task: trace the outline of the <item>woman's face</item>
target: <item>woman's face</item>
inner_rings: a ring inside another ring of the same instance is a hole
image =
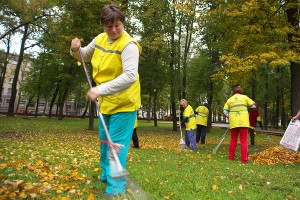
[[[117,21],[112,24],[107,25],[103,25],[104,30],[107,34],[109,38],[113,40],[118,39],[122,34],[124,29],[124,25],[121,21]]]

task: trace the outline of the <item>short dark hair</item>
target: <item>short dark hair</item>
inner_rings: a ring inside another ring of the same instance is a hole
[[[243,92],[243,90],[241,86],[237,84],[237,86],[236,84],[233,88],[233,93],[238,93],[242,94]]]
[[[101,25],[110,25],[117,21],[121,21],[123,24],[125,21],[125,16],[122,11],[120,7],[118,5],[112,4],[111,5],[107,5],[102,8],[102,11],[100,17],[100,21]]]

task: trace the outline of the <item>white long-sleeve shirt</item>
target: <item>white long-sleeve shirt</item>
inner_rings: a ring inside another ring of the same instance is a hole
[[[120,92],[128,88],[137,80],[138,74],[139,53],[139,49],[135,43],[129,43],[123,50],[121,54],[122,66],[123,70],[122,72],[119,76],[112,80],[101,84],[97,86],[98,91],[99,91],[101,96],[103,96],[112,95]],[[95,50],[95,41],[96,37],[85,47],[81,48],[81,50],[83,57],[84,61],[87,62],[91,61],[91,59]],[[79,52],[77,52],[73,53],[71,50],[71,55],[80,60]],[[114,41],[110,41],[111,43]]]

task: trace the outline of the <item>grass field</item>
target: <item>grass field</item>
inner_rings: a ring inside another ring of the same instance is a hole
[[[279,199],[300,199],[300,166],[299,162],[288,164],[275,164],[271,165],[256,163],[241,164],[239,147],[237,151],[236,161],[230,161],[227,156],[229,133],[215,155],[212,151],[226,129],[212,128],[211,132],[207,134],[207,141],[205,145],[199,145],[198,152],[181,151],[179,147],[180,133],[172,131],[172,124],[164,123],[159,123],[158,127],[153,127],[153,122],[139,121],[138,133],[141,149],[130,149],[128,157],[127,169],[130,174],[130,178],[138,185],[153,199],[180,199],[184,200],[205,199]],[[99,182],[99,177],[101,170],[99,163],[99,144],[97,124],[95,119],[95,131],[87,131],[88,119],[72,119],[68,118],[60,120],[43,117],[32,117],[28,118],[0,116],[0,199],[93,199],[104,192],[105,184]],[[260,152],[275,145],[264,135],[259,134],[255,136],[257,146],[249,149],[249,155]],[[271,136],[278,145],[281,137]],[[126,199],[135,199],[134,196]]]

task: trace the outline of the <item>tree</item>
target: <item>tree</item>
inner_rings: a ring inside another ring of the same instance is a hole
[[[290,46],[291,53],[295,54],[296,55],[294,56],[298,58],[293,59],[290,61],[291,81],[291,115],[295,117],[296,113],[300,110],[300,78],[299,80],[300,74],[300,64],[299,60],[300,50],[299,45],[300,37],[299,18],[300,20],[299,13],[300,13],[299,8],[300,8],[299,4],[299,0],[287,0],[286,3],[286,8],[287,20],[289,24],[290,30],[287,35]]]
[[[26,47],[26,42],[30,35],[35,35],[33,34],[44,27],[40,25],[43,23],[43,18],[50,16],[55,12],[51,10],[53,6],[52,1],[41,1],[39,0],[27,2],[25,5],[22,1],[5,1],[7,0],[1,2],[2,9],[1,16],[3,19],[2,23],[5,27],[5,32],[1,35],[1,39],[10,34],[18,30],[20,32],[22,36],[19,55],[18,61],[15,72],[14,79],[12,84],[11,97],[8,110],[8,115],[14,115],[14,106],[16,98],[17,90],[17,83],[21,66],[23,59],[24,51],[28,48],[34,46],[34,44]],[[21,32],[20,29],[24,29]],[[10,16],[14,16],[13,18]]]
[[[1,98],[3,85],[6,73],[8,61],[9,56],[10,52],[10,36],[8,36],[6,44],[7,50],[6,48],[6,53],[2,52],[4,53],[1,52],[1,58],[3,59],[0,59],[5,61],[2,64],[1,62],[0,81],[0,100]]]
[[[252,73],[261,71],[266,67],[272,71],[280,66],[287,67],[290,62],[295,62],[300,59],[298,51],[291,51],[290,44],[288,44],[288,33],[295,31],[286,25],[287,21],[284,10],[286,4],[278,1],[249,1],[241,0],[239,1],[215,1],[216,5],[213,9],[209,11],[205,18],[207,21],[214,22],[209,25],[213,27],[215,38],[211,44],[219,49],[219,52],[222,53],[221,60],[223,63],[223,67],[219,69],[215,76],[226,77],[227,84],[242,83],[245,85],[250,82]],[[272,97],[265,93],[264,98],[269,101]],[[265,108],[266,113],[269,108]],[[271,104],[265,104],[266,107]],[[206,32],[209,34],[213,32]],[[263,113],[267,116],[269,114]],[[264,91],[269,92],[267,89]]]
[[[161,17],[165,17],[166,10],[168,9],[166,1],[162,2],[154,1],[138,1],[142,4],[139,4],[132,6],[136,13],[137,18],[142,26],[143,27],[139,34],[141,35],[140,43],[143,49],[140,60],[139,73],[141,78],[141,82],[143,105],[148,107],[148,120],[150,120],[150,115],[152,107],[152,99],[154,100],[153,104],[153,108],[154,126],[157,126],[157,119],[156,110],[157,100],[160,99],[159,95],[164,88],[166,84],[166,74],[167,72],[165,59],[167,58],[168,47],[165,40],[166,40],[164,33],[165,31],[165,24],[160,20],[151,20],[153,19],[157,19]]]

